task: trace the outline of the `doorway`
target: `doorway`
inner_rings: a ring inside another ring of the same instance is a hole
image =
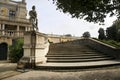
[[[8,44],[6,43],[1,43],[0,46],[0,60],[7,60],[8,47]]]

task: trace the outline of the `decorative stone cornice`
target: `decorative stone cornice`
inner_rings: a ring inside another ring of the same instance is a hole
[[[15,25],[28,26],[32,26],[30,22],[26,20],[27,21],[17,21],[13,20],[1,19],[0,17],[0,24],[4,24]]]

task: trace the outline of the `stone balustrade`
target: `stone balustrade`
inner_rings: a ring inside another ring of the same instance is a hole
[[[21,31],[9,30],[0,30],[0,36],[11,37],[15,38],[20,37],[24,37],[24,32],[26,31]]]

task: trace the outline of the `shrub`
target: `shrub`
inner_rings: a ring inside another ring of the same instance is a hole
[[[23,39],[19,39],[15,40],[15,43],[13,45],[9,47],[10,53],[9,55],[11,62],[18,62],[23,55],[23,47],[22,49],[23,45]]]

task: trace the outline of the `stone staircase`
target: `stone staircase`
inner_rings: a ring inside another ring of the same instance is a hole
[[[120,61],[118,61],[114,58],[109,55],[108,55],[104,53],[103,54],[101,50],[100,52],[96,50],[95,50],[88,46],[84,40],[80,39],[81,40],[76,40],[67,42],[52,44],[50,44],[49,51],[47,55],[46,54],[47,62],[43,64],[36,64],[36,68],[38,69],[59,70],[68,70],[83,69],[96,68],[107,67],[120,65]],[[88,40],[87,40],[88,42],[90,41]]]
[[[56,62],[59,63],[70,63],[75,62],[73,63],[78,62],[84,62],[99,61],[112,60],[115,58],[108,56],[110,55],[106,55],[89,47],[88,46],[83,44],[84,43],[79,43],[75,41],[71,41],[69,42],[60,43],[52,44],[51,43],[48,54],[46,55],[48,64],[49,62],[56,63]]]

